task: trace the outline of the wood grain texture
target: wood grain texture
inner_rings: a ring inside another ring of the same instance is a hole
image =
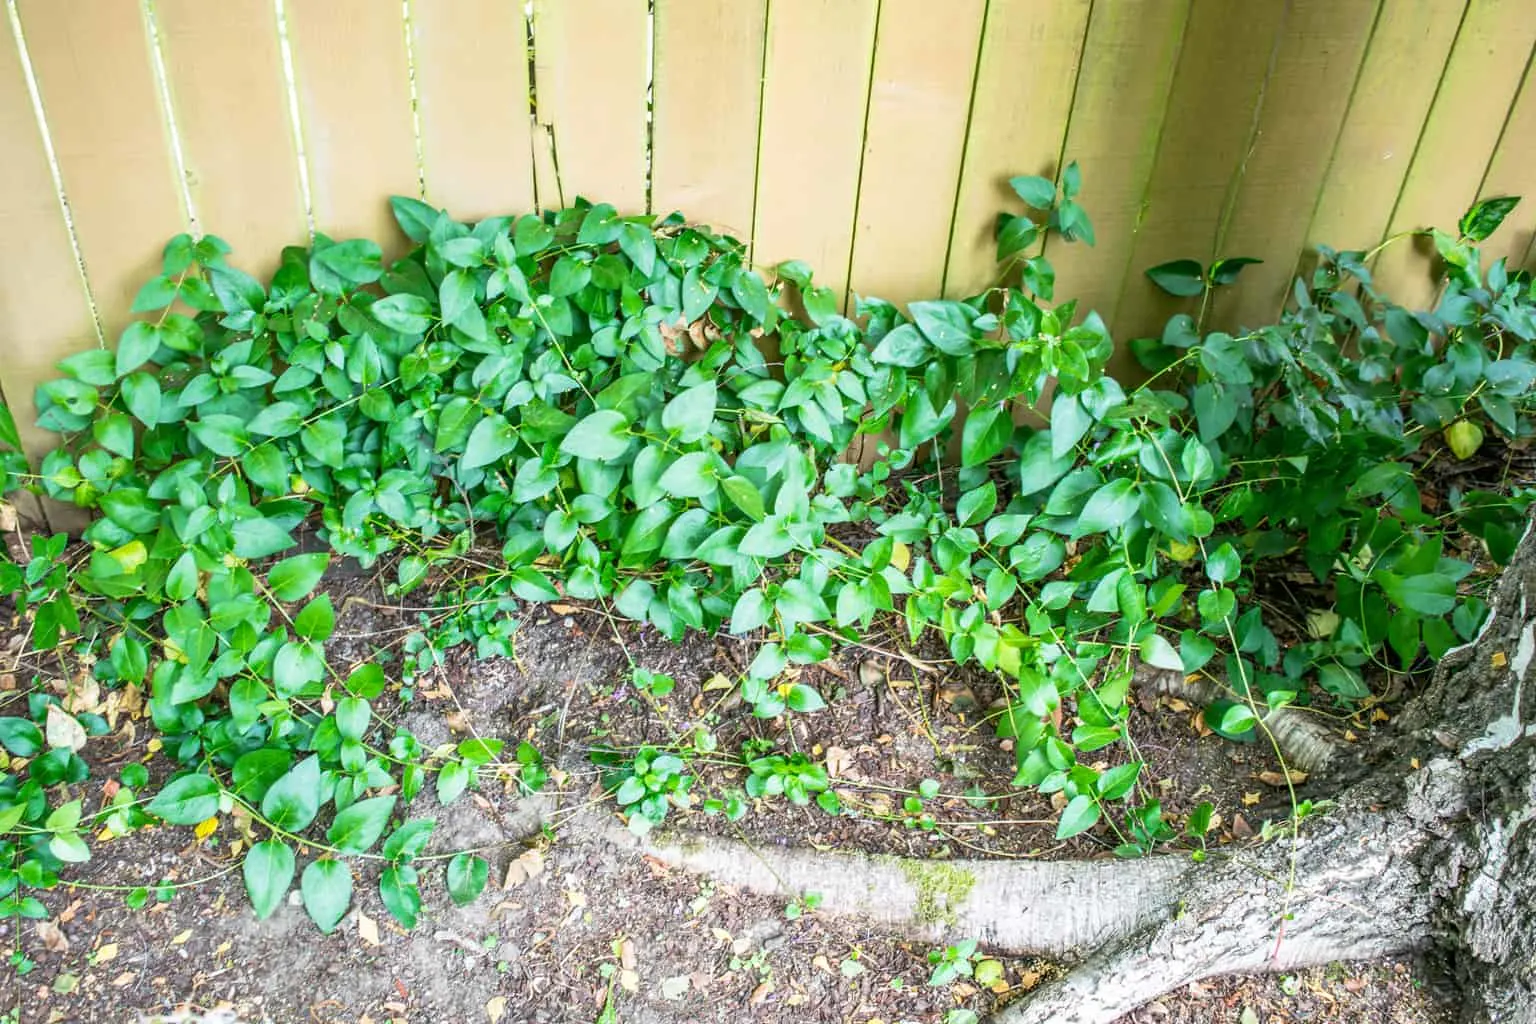
[[[999,211],[1020,212],[1020,202],[1007,183],[1010,178],[1024,173],[1056,177],[1072,104],[1091,4],[1088,0],[1054,0],[1044,4],[1031,0],[991,0],[988,6],[944,285],[946,296],[965,296],[986,288],[996,279],[994,228]]]
[[[1296,0],[1285,24],[1250,149],[1246,155],[1233,206],[1214,254],[1219,257],[1256,256],[1265,262],[1245,268],[1236,284],[1214,292],[1207,324],[1226,327],[1255,326],[1275,321],[1288,295],[1297,263],[1305,245],[1309,221],[1328,169],[1333,140],[1338,138],[1378,10],[1378,0]]]
[[[1526,0],[1472,0],[1468,7],[1388,228],[1388,234],[1431,226],[1454,230],[1458,218],[1474,201],[1499,141],[1511,106],[1519,91],[1536,37],[1536,21]],[[1401,304],[1412,308],[1430,303],[1437,289],[1431,245],[1417,238],[1413,244],[1394,244],[1381,254],[1374,269],[1377,284]]]
[[[1126,275],[1167,112],[1170,88],[1189,14],[1190,0],[1147,0],[1136,4],[1100,3],[1093,8],[1064,150],[1065,159],[1078,161],[1084,177],[1083,203],[1091,219],[1097,240],[1094,246],[1048,238],[1043,248],[1056,269],[1058,294],[1080,300],[1079,313],[1096,311],[1113,327],[1121,286]]]
[[[1536,72],[1536,65],[1528,63],[1523,84],[1511,109],[1499,142],[1479,191],[1478,199],[1502,196],[1520,196],[1522,200],[1497,231],[1483,246],[1483,266],[1489,266],[1498,258],[1505,258],[1511,267],[1517,268],[1525,265],[1527,253],[1536,240]]]
[[[534,0],[535,65],[537,119],[553,142],[552,164],[543,170],[546,175],[558,167],[558,188],[540,180],[539,203],[552,207],[550,193],[558,194],[567,205],[578,196],[615,205],[623,214],[646,212],[646,93],[650,82],[647,69],[650,29],[646,0]]]
[[[147,31],[138,4],[104,0],[57,3],[46,0],[21,0],[18,8],[85,267],[107,341],[112,345],[131,318],[130,307],[140,285],[159,272],[161,247],[171,237],[188,227],[153,72]],[[63,338],[51,354],[55,359],[67,354]]]
[[[1384,236],[1458,28],[1466,4],[1462,0],[1384,0],[1307,232],[1309,245],[1326,244],[1337,249],[1369,249]]]
[[[264,277],[276,268],[283,246],[308,242],[307,219],[272,0],[222,0],[216,6],[200,0],[156,0],[155,8],[168,89],[179,132],[192,202],[201,230],[222,237],[234,247],[233,262]]]
[[[387,255],[403,251],[406,241],[395,223],[388,202],[389,195],[419,196],[420,188],[403,13],[398,3],[369,0],[287,0],[286,11],[316,230],[337,239],[366,237],[383,244]]]
[[[0,33],[0,136],[6,140],[6,158],[0,161],[0,399],[10,407],[34,469],[40,456],[58,443],[57,436],[36,428],[35,385],[56,376],[53,363],[67,354],[98,345],[97,332],[63,216],[14,39],[8,25]],[[40,503],[25,493],[9,497],[28,524],[46,526],[46,515]]]
[[[817,282],[841,293],[846,289],[876,20],[876,0],[775,0],[770,9],[756,201],[753,258],[763,266],[794,258],[807,260],[815,270]]]
[[[955,0],[938,6],[922,0],[884,0],[881,7],[858,199],[850,282],[852,291],[902,302],[935,296],[941,292],[956,191],[959,185],[970,99],[985,7],[983,0]]]
[[[655,80],[652,173],[652,212],[663,215],[674,211],[744,240],[750,238],[756,177],[762,67],[768,0],[736,0],[728,5],[707,0],[657,0],[655,16]]]
[[[529,212],[534,206],[534,194],[527,57],[527,25],[520,5],[497,0],[455,0],[451,5],[434,0],[412,0],[410,12],[426,199],[460,220],[472,221],[491,215]]]
[[[1169,315],[1194,308],[1190,301],[1166,296],[1145,277],[1145,269],[1173,259],[1192,258],[1204,263],[1213,258],[1227,210],[1235,195],[1249,149],[1287,7],[1279,3],[1194,3],[1170,93],[1167,117],[1116,314],[1115,333],[1122,338],[1159,334]],[[1114,364],[1125,373],[1137,372],[1122,348]]]

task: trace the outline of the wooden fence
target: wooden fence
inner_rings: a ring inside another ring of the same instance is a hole
[[[805,257],[828,284],[895,299],[964,294],[989,282],[995,212],[1018,207],[1005,182],[1016,173],[1055,174],[1065,158],[1081,162],[1097,247],[1050,245],[1062,296],[1079,296],[1124,338],[1155,328],[1175,307],[1144,280],[1142,269],[1175,257],[1262,256],[1215,311],[1223,322],[1254,322],[1278,310],[1301,255],[1314,242],[1364,248],[1401,229],[1450,224],[1479,195],[1536,192],[1536,83],[1528,72],[1536,33],[1534,0],[653,0],[288,0],[5,0],[8,23],[0,42],[0,386],[36,446],[48,441],[30,428],[32,387],[71,351],[115,341],[166,237],[187,229],[223,235],[250,271],[269,271],[281,247],[314,231],[397,241],[385,197],[417,193],[465,218],[567,203],[581,194],[631,212],[680,210],[751,240],[758,263]],[[1431,295],[1427,259],[1401,248],[1383,256],[1377,271],[1408,300]],[[1519,262],[1531,259],[1536,200],[1518,209],[1491,248]]]

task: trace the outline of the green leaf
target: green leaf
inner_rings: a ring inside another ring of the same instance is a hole
[[[322,594],[309,602],[294,619],[293,626],[295,632],[306,639],[318,642],[328,639],[334,630],[335,622],[335,612],[330,596],[326,594]]]
[[[1164,263],[1148,269],[1145,273],[1158,287],[1169,294],[1181,297],[1191,297],[1201,295],[1205,289],[1204,269],[1199,262],[1188,259],[1181,259]]]
[[[1207,726],[1220,735],[1228,739],[1247,741],[1253,738],[1256,719],[1251,709],[1247,704],[1225,699],[1219,699],[1208,705],[1203,712],[1203,718]]]
[[[562,441],[560,447],[561,451],[579,458],[606,461],[616,459],[626,452],[631,442],[627,421],[623,414],[615,410],[599,410],[588,415],[575,425]]]
[[[268,437],[287,437],[299,431],[303,425],[303,413],[295,404],[285,401],[278,401],[261,409],[248,423],[248,429],[250,433]]]
[[[21,717],[9,716],[0,718],[0,744],[13,755],[20,757],[32,757],[44,748],[44,736],[40,728],[30,720]]]
[[[278,600],[286,602],[296,601],[310,594],[329,566],[330,554],[322,552],[292,556],[278,562],[268,571],[267,586]]]
[[[1091,533],[1108,532],[1111,528],[1128,526],[1133,515],[1139,508],[1141,499],[1133,479],[1126,477],[1119,477],[1099,487],[1088,500],[1081,513],[1073,533],[1074,537],[1081,537]]]
[[[1463,216],[1458,225],[1461,235],[1473,241],[1480,242],[1486,240],[1503,222],[1507,216],[1520,203],[1520,197],[1507,196],[1490,198],[1476,202]]]
[[[279,840],[267,840],[253,845],[246,854],[242,867],[246,889],[257,919],[264,920],[278,907],[286,896],[295,875],[295,857],[291,848]]]
[[[338,813],[327,833],[328,840],[336,848],[345,853],[360,854],[371,848],[383,834],[397,798],[392,795],[367,798],[357,801]]]
[[[684,443],[690,443],[700,440],[707,434],[714,417],[717,405],[717,390],[715,382],[711,381],[683,391],[671,399],[664,407],[662,417],[662,426]]]
[[[908,307],[912,317],[923,334],[935,347],[949,355],[962,356],[968,354],[973,348],[972,340],[976,333],[971,326],[975,315],[963,303],[946,300],[912,301]]]
[[[807,684],[801,683],[795,683],[790,688],[785,700],[786,704],[793,710],[807,713],[822,710],[827,706],[819,691]]]
[[[473,773],[466,765],[458,761],[448,761],[439,771],[436,786],[436,793],[440,802],[445,805],[452,803],[464,790],[468,784]]]
[[[318,756],[309,756],[289,770],[268,788],[261,802],[262,815],[276,827],[288,832],[297,832],[308,826],[319,812],[321,776]]]
[[[1400,607],[1429,616],[1440,616],[1452,612],[1456,603],[1456,583],[1451,577],[1438,573],[1428,573],[1405,577],[1379,570],[1374,576],[1393,603]]]
[[[405,928],[415,928],[422,904],[416,869],[408,865],[393,865],[380,873],[379,892],[381,901],[392,916]]]
[[[212,777],[202,774],[188,774],[174,780],[163,788],[147,806],[147,811],[171,824],[184,825],[194,825],[216,815],[218,811],[220,789],[218,784]]]
[[[1057,189],[1053,182],[1043,177],[1031,175],[1023,175],[1011,178],[1009,183],[1017,195],[1030,207],[1041,210],[1048,210],[1056,203]]]
[[[1205,569],[1207,577],[1215,584],[1224,584],[1236,579],[1241,570],[1241,559],[1230,543],[1224,543],[1207,558]]]
[[[489,874],[489,864],[482,858],[465,853],[459,853],[450,859],[446,871],[446,883],[450,897],[456,906],[463,907],[475,901],[485,889]]]
[[[411,241],[419,244],[427,241],[435,224],[440,216],[440,211],[415,198],[402,196],[390,196],[390,202],[395,218],[401,229]]]
[[[377,280],[382,275],[382,252],[377,243],[366,239],[355,239],[316,248],[311,258],[311,278],[318,290],[337,295],[344,288],[365,285]]]
[[[713,492],[718,485],[714,472],[714,456],[711,452],[695,451],[686,453],[672,463],[661,476],[658,484],[662,491],[673,496],[683,498],[701,498]]]
[[[441,314],[443,321],[457,328],[476,340],[484,340],[486,336],[486,327],[483,314],[478,305],[474,278],[467,271],[456,269],[445,275],[439,287]]]
[[[1159,634],[1151,633],[1142,641],[1140,652],[1142,660],[1155,667],[1180,672],[1184,671],[1183,662],[1179,654],[1168,640]]]
[[[1127,795],[1132,790],[1143,767],[1143,762],[1136,761],[1120,765],[1108,770],[1095,781],[1095,788],[1103,800],[1117,800]]]
[[[1094,798],[1086,795],[1079,795],[1071,799],[1062,813],[1056,834],[1058,840],[1075,836],[1089,829],[1100,819],[1101,807]]]
[[[97,420],[93,426],[93,436],[102,447],[125,458],[132,459],[134,454],[135,436],[132,420],[128,416],[120,414],[112,414]]]
[[[378,300],[369,309],[370,314],[386,327],[403,334],[414,335],[425,333],[431,327],[433,307],[430,302],[418,295],[406,293],[398,293]]]
[[[434,449],[440,453],[446,452],[463,444],[468,437],[473,426],[480,414],[480,409],[470,398],[455,395],[443,408],[438,416],[438,425],[434,440]]]
[[[407,860],[418,856],[425,848],[437,823],[431,819],[416,819],[404,823],[392,832],[381,848],[381,855],[391,861]]]
[[[493,413],[481,419],[475,426],[468,439],[461,464],[467,469],[480,467],[497,461],[516,447],[518,439],[517,432],[505,417],[498,413]]]
[[[911,368],[923,365],[930,357],[933,348],[914,324],[901,324],[884,335],[871,353],[871,359],[877,363]]]
[[[967,468],[984,464],[1002,452],[1007,446],[1013,432],[1013,423],[1011,417],[1002,405],[990,405],[970,410],[963,426],[961,447],[962,465]]]
[[[245,422],[234,416],[222,414],[209,414],[187,424],[189,430],[199,443],[219,456],[232,457],[240,455],[250,444]]]
[[[762,494],[753,483],[744,477],[737,475],[726,478],[720,482],[721,489],[729,500],[740,510],[751,519],[758,521],[764,519],[765,511]]]
[[[139,369],[155,355],[160,346],[160,331],[153,325],[145,321],[135,321],[128,326],[120,336],[115,358],[116,377],[123,377]]]
[[[306,911],[323,934],[331,934],[340,923],[352,902],[353,880],[347,864],[337,860],[316,860],[305,869],[301,882],[301,893]]]

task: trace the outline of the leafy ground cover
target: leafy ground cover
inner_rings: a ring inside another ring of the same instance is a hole
[[[0,492],[22,487],[98,514],[74,548],[63,535],[12,536],[0,575],[16,626],[0,733],[0,917],[9,920],[15,971],[28,967],[25,927],[46,936],[94,849],[130,848],[151,825],[181,826],[194,854],[217,838],[219,878],[241,884],[258,920],[301,908],[321,935],[350,926],[371,902],[403,930],[486,899],[510,826],[474,839],[451,835],[457,806],[503,815],[491,797],[615,808],[635,835],[679,822],[774,844],[792,839],[942,857],[1175,852],[1200,859],[1228,838],[1272,839],[1323,808],[1269,726],[1276,711],[1359,731],[1487,616],[1486,583],[1512,555],[1535,495],[1527,475],[1536,329],[1530,276],[1481,263],[1477,248],[1513,205],[1493,199],[1472,209],[1454,234],[1432,231],[1448,280],[1434,310],[1403,310],[1373,288],[1368,253],[1326,251],[1276,324],[1228,334],[1203,323],[1212,290],[1235,285],[1246,259],[1165,264],[1149,276],[1190,305],[1158,337],[1129,343],[1147,377],[1123,382],[1104,372],[1115,345],[1097,316],[1055,299],[1049,245],[1093,242],[1074,165],[1057,180],[1014,179],[1026,212],[998,220],[999,285],[966,301],[860,302],[850,318],[803,263],[757,272],[740,244],[683,221],[622,218],[603,204],[467,225],[410,198],[393,201],[411,252],[386,266],[375,242],[317,237],[264,284],[234,268],[216,237],[173,239],[116,348],[73,355],[38,393],[41,424],[62,436],[33,472],[8,415],[0,416]],[[457,692],[496,658],[528,658],[527,616],[541,605],[568,633],[534,655],[555,676],[577,647],[604,666],[597,692],[526,672],[515,717],[476,723]],[[934,984],[910,1005],[937,1014],[937,989],[1016,981],[966,944],[913,955]],[[1215,689],[1197,708],[1147,674]],[[159,881],[128,886],[129,905],[159,905]],[[348,626],[350,613],[387,608],[397,621]],[[1049,414],[1021,425],[1014,413],[1050,395]]]

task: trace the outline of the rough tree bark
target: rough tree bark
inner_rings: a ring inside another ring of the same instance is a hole
[[[904,934],[927,939],[975,937],[1001,951],[1049,953],[1077,962],[1073,970],[999,1013],[996,1024],[1105,1024],[1169,990],[1217,974],[1271,970],[1413,952],[1428,956],[1461,989],[1465,1024],[1536,1024],[1536,663],[1536,529],[1531,529],[1497,587],[1488,623],[1476,641],[1446,656],[1427,691],[1404,709],[1392,731],[1359,757],[1324,757],[1341,784],[1333,805],[1303,822],[1299,836],[1223,851],[1204,865],[1168,857],[1138,862],[1029,863],[951,862],[936,882],[929,863],[784,850],[746,850],[732,844],[651,842],[649,851],[664,860],[757,890],[784,893],[821,891],[825,909],[862,914]]]

